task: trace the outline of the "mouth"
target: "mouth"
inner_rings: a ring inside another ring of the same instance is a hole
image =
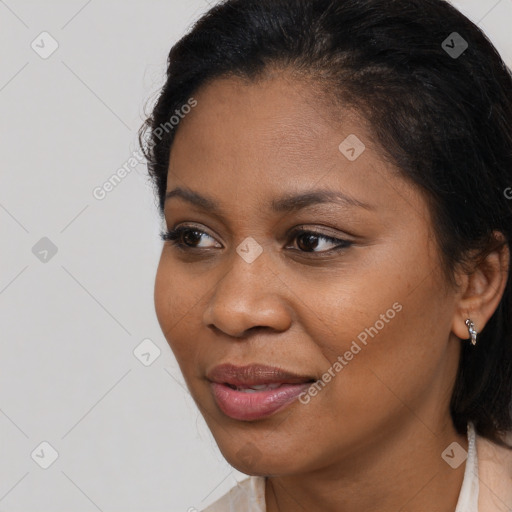
[[[225,364],[216,367],[207,375],[214,398],[220,410],[230,418],[243,421],[250,421],[267,417],[280,411],[292,403],[316,380],[312,376],[300,375],[275,367],[260,365],[237,366],[230,364]]]
[[[239,386],[233,385],[229,383],[223,383],[232,389],[243,392],[248,393],[253,393],[257,392],[273,390],[282,387],[286,383],[275,383],[267,384],[253,385],[248,387],[244,386]]]

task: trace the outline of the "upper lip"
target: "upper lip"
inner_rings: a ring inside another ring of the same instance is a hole
[[[314,381],[314,377],[308,376],[300,375],[275,367],[257,364],[252,364],[244,366],[237,366],[229,363],[219,365],[213,368],[207,375],[207,379],[213,382],[235,386],[252,386],[279,383],[286,384],[296,384]]]

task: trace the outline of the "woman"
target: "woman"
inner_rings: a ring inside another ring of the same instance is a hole
[[[512,393],[512,284],[509,270],[512,229],[512,202],[506,192],[512,185],[512,77],[493,46],[475,25],[443,0],[228,0],[211,9],[169,53],[167,80],[141,135],[167,229],[155,285],[156,314],[192,395],[228,463],[250,476],[207,511],[415,511],[464,512],[508,510],[512,507],[511,397]]]

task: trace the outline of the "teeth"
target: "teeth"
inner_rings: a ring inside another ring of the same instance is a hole
[[[281,384],[279,383],[271,383],[273,384],[263,385],[254,385],[247,388],[241,387],[239,387],[235,388],[239,391],[250,393],[254,393],[259,391],[268,390],[272,390],[277,388],[281,386]]]

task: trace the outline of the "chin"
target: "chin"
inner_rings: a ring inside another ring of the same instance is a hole
[[[282,449],[276,449],[275,442],[271,445],[265,442],[249,441],[244,441],[243,436],[239,437],[235,436],[223,443],[222,439],[218,444],[220,451],[229,464],[239,471],[251,476],[274,476],[287,474],[291,473],[301,465],[300,461],[295,461],[291,455],[297,455],[298,450],[289,447],[281,446]],[[305,464],[306,460],[301,462]]]
[[[291,473],[291,463],[286,458],[286,456],[279,457],[281,461],[273,460],[269,460],[265,457],[259,460],[249,460],[242,458],[237,454],[234,454],[234,456],[230,457],[225,456],[228,463],[240,472],[252,476],[280,476]]]

